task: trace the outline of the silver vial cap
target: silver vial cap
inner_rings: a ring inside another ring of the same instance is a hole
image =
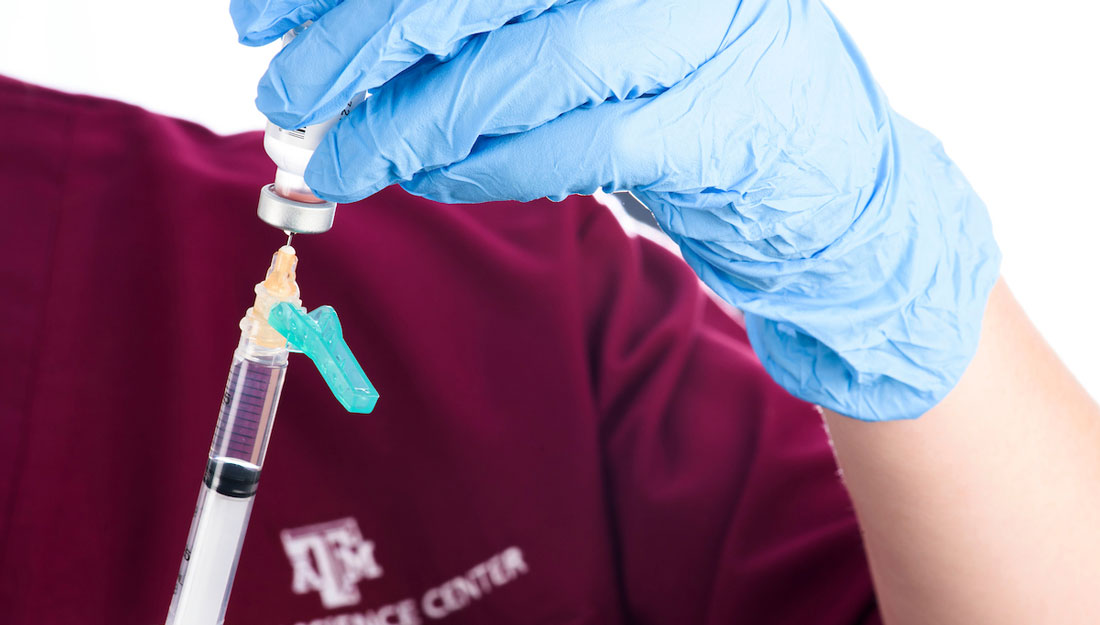
[[[332,227],[337,204],[333,202],[315,203],[300,202],[282,197],[275,192],[273,183],[261,188],[257,213],[261,220],[281,230],[296,233],[316,234],[328,231]]]

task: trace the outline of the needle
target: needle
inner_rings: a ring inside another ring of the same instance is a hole
[[[284,231],[288,236],[287,243],[285,245],[290,246],[294,234],[293,232],[288,230],[284,230]]]

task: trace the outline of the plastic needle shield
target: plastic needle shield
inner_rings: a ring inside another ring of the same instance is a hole
[[[284,302],[278,304],[271,309],[268,319],[269,325],[286,338],[290,349],[303,353],[312,360],[336,398],[349,412],[366,414],[372,411],[379,397],[377,392],[343,338],[341,325],[334,309],[329,306],[322,306],[307,314],[300,308]]]

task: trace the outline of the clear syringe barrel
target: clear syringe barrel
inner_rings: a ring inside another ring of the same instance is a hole
[[[223,624],[229,596],[253,503],[286,369],[288,352],[287,347],[264,347],[256,343],[246,326],[234,355],[208,459],[205,473],[167,620],[167,625],[218,625]]]

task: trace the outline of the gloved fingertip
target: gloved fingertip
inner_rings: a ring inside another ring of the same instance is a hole
[[[324,200],[342,204],[358,202],[371,196],[385,188],[385,186],[373,186],[362,189],[340,189],[338,185],[335,187],[325,187],[323,183],[310,183],[307,176],[307,184],[313,191],[316,196]]]
[[[244,45],[252,47],[261,47],[270,43],[280,38],[280,34],[273,33],[269,31],[255,32],[244,32],[238,31],[238,42]]]
[[[388,186],[388,182],[379,182],[364,184],[355,177],[346,177],[341,174],[342,169],[337,161],[333,159],[331,152],[324,147],[327,141],[323,141],[311,160],[305,172],[304,177],[306,183],[318,197],[325,200],[340,203],[347,203],[356,202],[370,196]]]
[[[374,185],[363,188],[352,187],[330,179],[319,181],[310,177],[307,172],[306,183],[314,192],[321,199],[342,204],[357,202],[366,198],[382,190],[385,186]]]
[[[356,193],[345,193],[329,192],[313,189],[315,195],[321,199],[339,204],[347,204],[357,202],[366,198],[374,193],[369,193],[365,195],[361,195]]]
[[[435,170],[418,173],[410,180],[401,182],[400,186],[408,193],[437,202],[452,204],[470,204],[498,200],[482,186],[470,180],[457,178],[446,175],[446,168],[440,168]]]
[[[281,79],[269,70],[261,79],[257,87],[257,95],[255,99],[255,104],[258,110],[262,113],[273,123],[282,128],[299,128],[312,122],[306,116],[291,109],[291,100]]]
[[[271,29],[263,26],[262,13],[253,3],[245,0],[232,0],[229,7],[230,16],[238,36],[238,42],[242,44],[255,47],[264,45],[278,38],[279,34],[273,33]]]
[[[326,173],[318,174],[311,174],[310,169],[306,169],[306,183],[316,196],[324,200],[333,201],[339,204],[350,204],[355,201],[370,197],[382,190],[385,186],[372,185],[364,187],[359,187],[347,184],[337,176]]]

